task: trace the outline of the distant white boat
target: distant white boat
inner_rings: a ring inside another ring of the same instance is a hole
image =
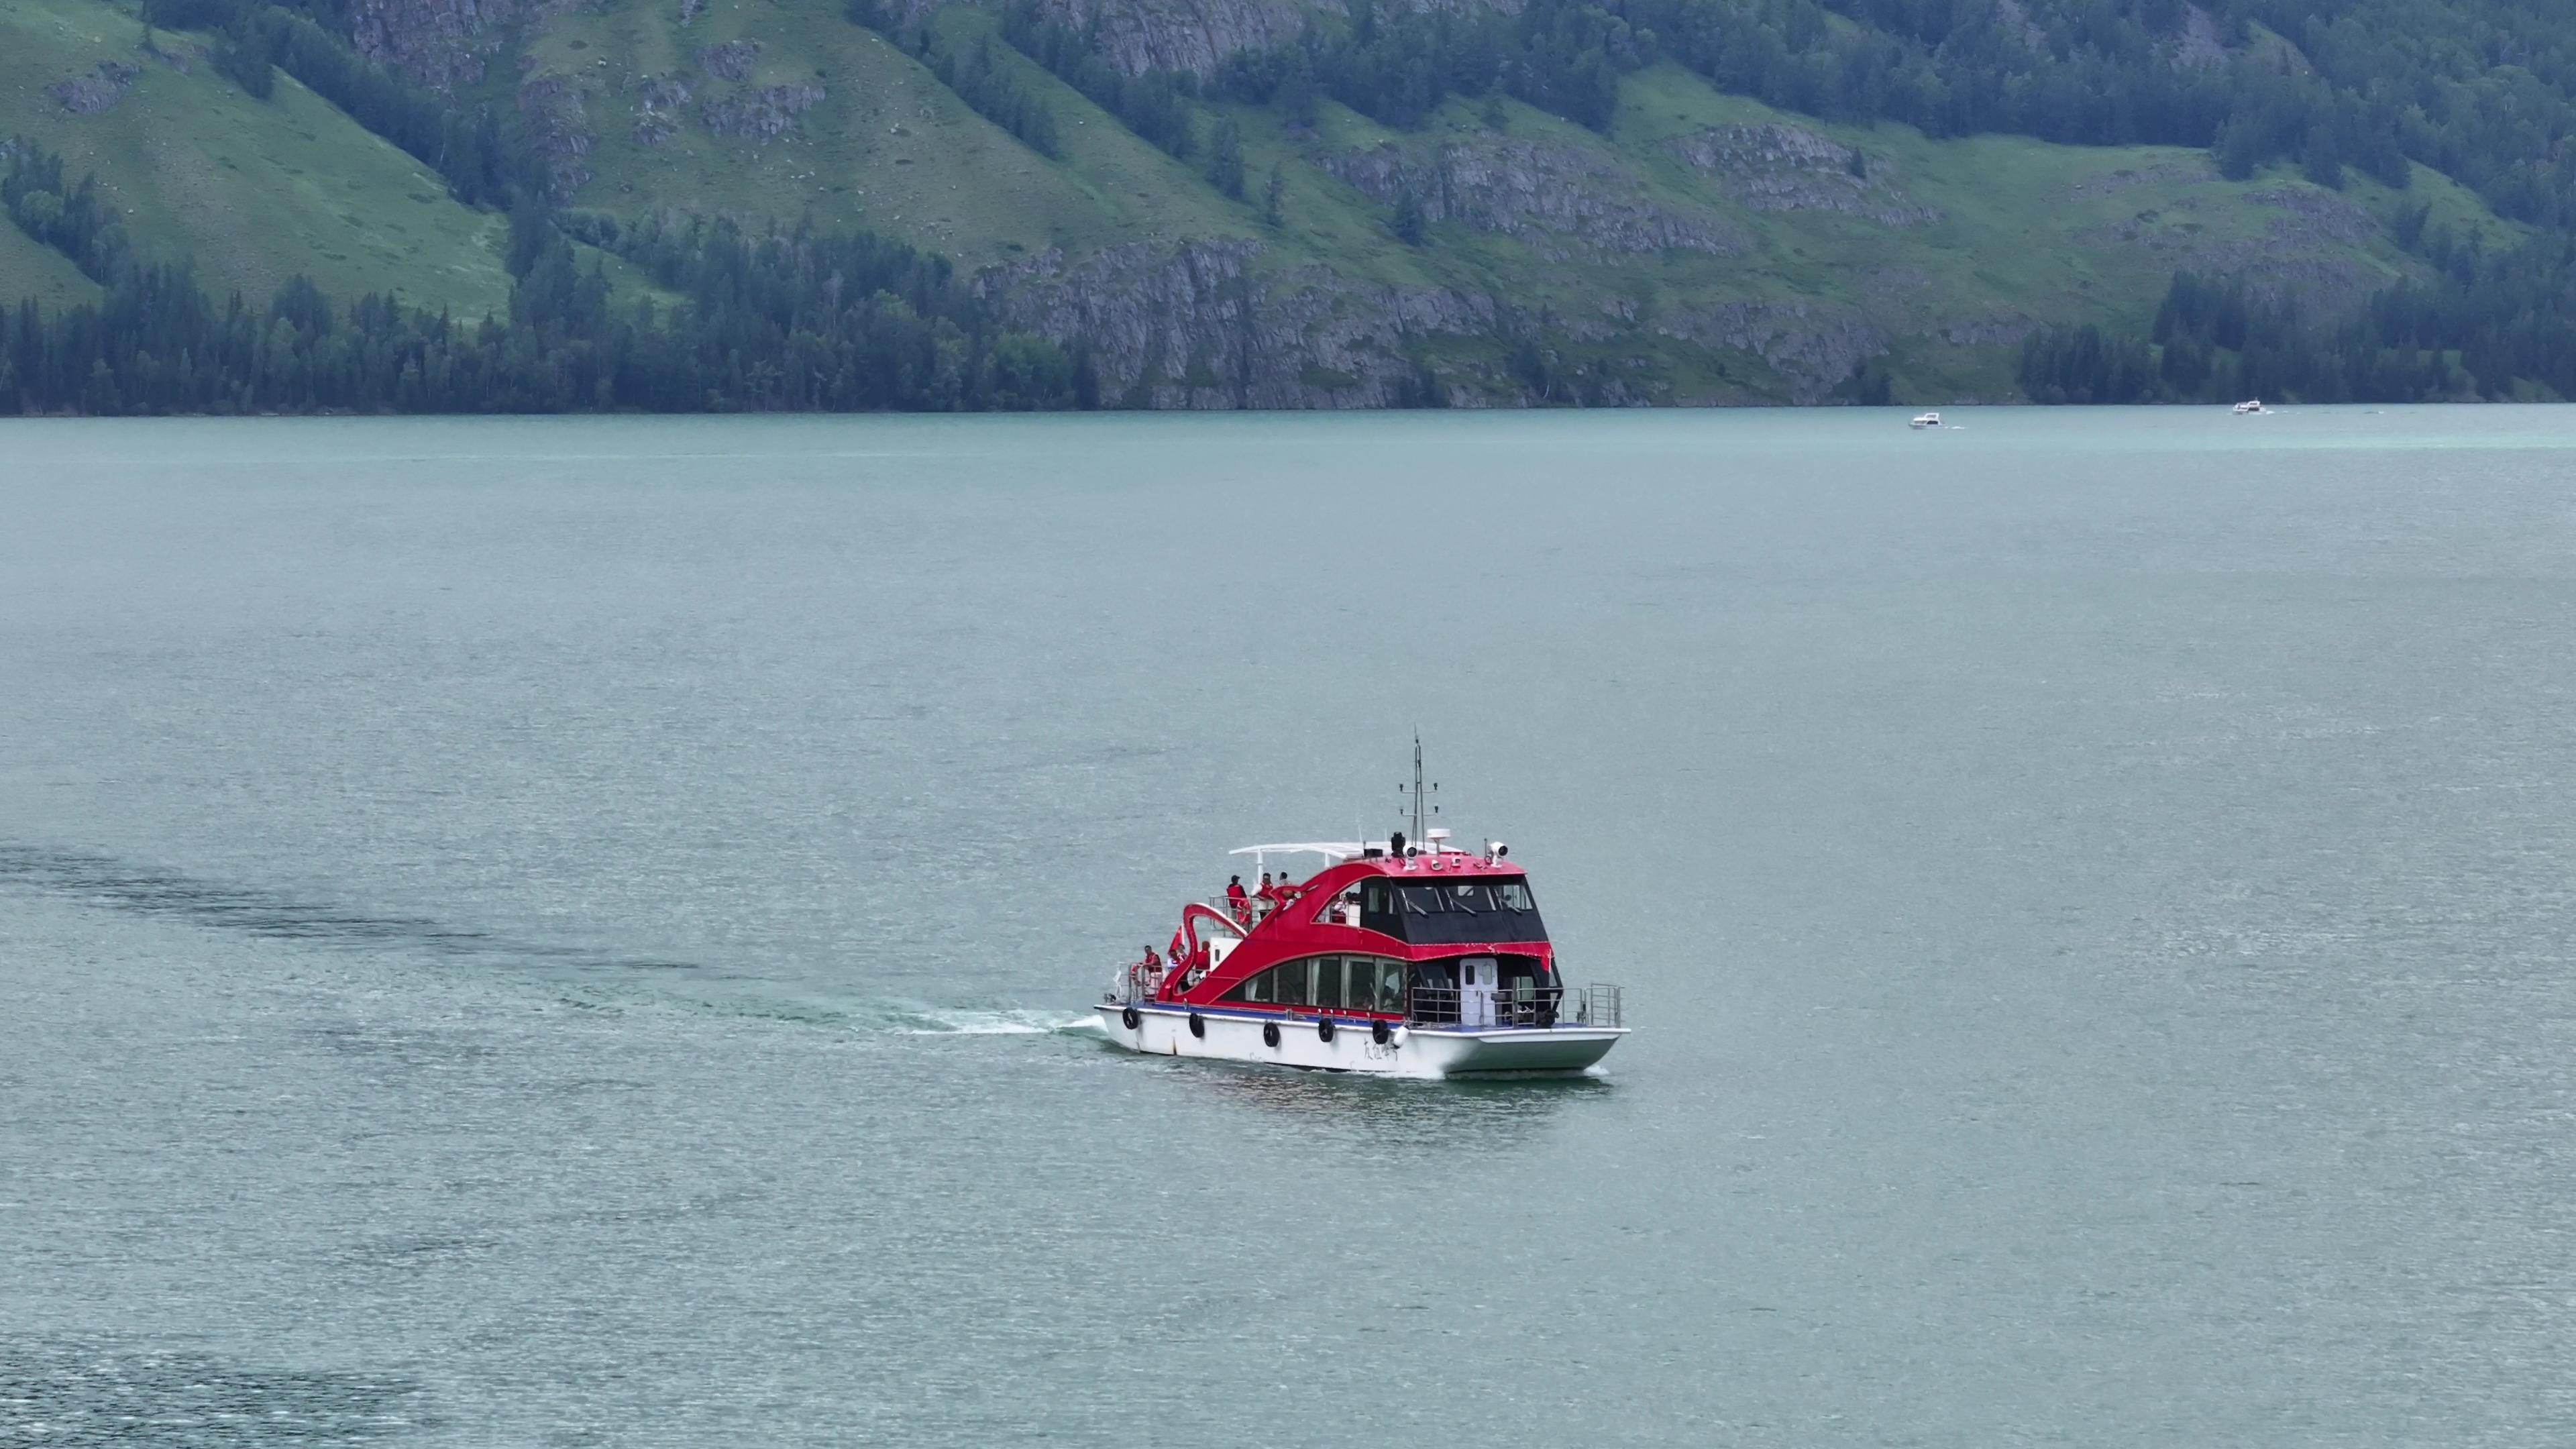
[[[2238,416],[2261,415],[2268,411],[2258,398],[2237,403],[2232,410],[2233,414]]]
[[[1918,430],[1944,427],[1942,415],[1937,411],[1927,411],[1916,416],[1910,420],[1909,427]]]

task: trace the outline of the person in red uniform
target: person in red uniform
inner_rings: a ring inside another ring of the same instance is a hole
[[[1185,927],[1177,925],[1168,945],[1167,953],[1170,960],[1177,967],[1183,963],[1185,958]]]
[[[1230,910],[1238,925],[1249,925],[1251,917],[1251,909],[1247,893],[1239,875],[1231,877],[1225,893]]]
[[[1276,890],[1269,872],[1263,872],[1255,897],[1265,918],[1277,907]]]

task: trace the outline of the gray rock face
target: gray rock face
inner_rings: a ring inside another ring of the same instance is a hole
[[[692,93],[688,84],[677,76],[647,76],[639,79],[633,90],[631,136],[639,145],[658,149],[679,130],[679,110],[691,101]]]
[[[1862,156],[1859,175],[1853,171],[1855,151],[1805,128],[1782,124],[1717,126],[1668,140],[1665,148],[1695,170],[1715,180],[1730,197],[1755,210],[1777,212],[1818,211],[1849,215],[1892,227],[1928,225],[1944,219],[1939,209],[1916,202],[1897,185],[1886,162]]]
[[[1142,243],[1117,247],[1074,263],[1055,250],[978,274],[975,289],[995,302],[1009,324],[1070,345],[1088,345],[1107,401],[1163,408],[1298,408],[1386,406],[1416,374],[1407,344],[1438,335],[1483,335],[1495,326],[1493,302],[1444,289],[1410,289],[1353,282],[1317,267],[1258,277],[1247,268],[1263,249],[1255,240],[1191,241],[1169,251]]]
[[[700,115],[708,130],[717,136],[759,141],[771,139],[798,130],[798,115],[825,99],[827,92],[820,84],[792,82],[704,100]]]
[[[556,72],[539,72],[522,83],[515,97],[531,145],[546,167],[549,189],[556,198],[567,198],[590,179],[591,173],[583,162],[595,139],[587,125],[585,92],[575,80]]]
[[[1155,68],[1185,71],[1204,79],[1212,75],[1226,56],[1240,49],[1263,49],[1295,40],[1311,13],[1341,14],[1349,8],[1340,0],[1163,0],[1039,0],[1049,18],[1081,28],[1097,22],[1104,55],[1124,73],[1133,76]],[[1487,9],[1517,15],[1522,0],[1381,0],[1385,8],[1461,12]],[[934,8],[940,0],[904,0],[907,15]],[[969,0],[998,11],[1011,0]]]
[[[763,45],[757,40],[737,40],[698,49],[694,56],[699,68],[724,80],[741,81],[748,78]]]
[[[2355,252],[2379,234],[2369,214],[2346,197],[2310,186],[2279,185],[2248,194],[2249,198],[2274,212],[2260,236],[2213,235],[2198,222],[2202,199],[2188,196],[2166,207],[2078,233],[2076,240],[2087,247],[2131,246],[2154,254],[2160,267],[2239,279],[2264,297],[2292,296],[2331,312],[2355,306],[2389,277]]]
[[[2184,13],[2184,24],[2177,41],[2176,62],[2186,67],[2201,68],[2223,65],[2228,56],[2216,21],[2209,11],[2196,4],[2187,4]]]
[[[1747,237],[1718,217],[1681,211],[1649,198],[1637,177],[1595,152],[1575,145],[1500,137],[1444,142],[1429,156],[1412,155],[1392,145],[1322,158],[1322,167],[1378,202],[1392,206],[1409,189],[1429,222],[1447,221],[1523,240],[1544,257],[1557,261],[1682,250],[1729,256],[1750,250]]]
[[[1848,377],[1860,363],[1887,351],[1887,336],[1865,318],[1842,309],[1803,301],[1751,301],[1667,310],[1658,320],[1656,331],[1704,346],[1728,347],[1758,355],[1787,382],[1791,402],[1815,403]]]
[[[354,0],[349,12],[351,42],[362,56],[397,70],[415,82],[442,91],[480,80],[500,44],[502,30],[522,17],[529,7],[520,0]]]
[[[112,109],[141,71],[141,66],[126,62],[108,61],[99,64],[92,73],[55,83],[46,88],[46,92],[67,114],[78,116],[96,115]]]
[[[1103,55],[1128,76],[1158,68],[1186,71],[1203,79],[1213,74],[1226,55],[1243,48],[1261,49],[1294,40],[1303,27],[1307,7],[1292,0],[1041,0],[1041,8],[1054,20],[1079,27],[1097,22]],[[980,0],[988,8],[1001,11],[1011,0]],[[1338,3],[1314,7],[1338,11]],[[928,8],[929,0],[919,0],[919,8]]]
[[[2140,185],[2173,181],[2195,181],[2216,179],[2215,169],[2203,158],[2186,161],[2167,162],[2139,168],[2125,168],[2079,180],[2069,190],[2069,199],[2080,200],[2114,194]]]

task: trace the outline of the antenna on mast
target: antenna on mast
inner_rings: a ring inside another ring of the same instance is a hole
[[[1414,779],[1410,788],[1412,829],[1411,840],[1418,843],[1426,839],[1426,799],[1430,800],[1427,813],[1433,815],[1439,813],[1436,801],[1437,783],[1433,782],[1426,787],[1421,741],[1417,732],[1415,736],[1413,753]],[[1404,787],[1400,786],[1400,793],[1404,793]]]

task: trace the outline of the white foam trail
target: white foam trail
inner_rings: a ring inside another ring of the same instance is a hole
[[[907,1024],[895,1028],[897,1035],[950,1036],[1042,1035],[1097,1028],[1096,1019],[1088,1015],[1067,1018],[1061,1011],[974,1011],[916,1008],[905,1013]]]

